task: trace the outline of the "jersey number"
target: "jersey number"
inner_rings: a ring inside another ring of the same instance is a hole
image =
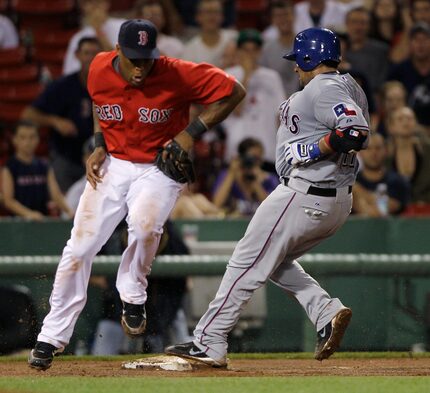
[[[344,166],[354,168],[356,164],[356,154],[354,153],[348,153],[341,156],[343,156],[341,160],[341,166]]]

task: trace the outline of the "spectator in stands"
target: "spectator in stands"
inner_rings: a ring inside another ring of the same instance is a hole
[[[298,2],[294,1],[294,12],[295,16],[293,29],[294,35],[303,30],[313,27],[324,27],[329,28],[332,30],[343,31],[345,26],[345,17],[350,5],[336,0],[307,0]],[[280,32],[277,26],[273,22],[263,33],[264,40],[275,39],[279,37]]]
[[[347,51],[349,47],[349,42],[347,34],[339,32],[335,32],[340,42],[342,58],[341,56],[341,62],[338,67],[338,71],[342,73],[349,73],[357,82],[362,88],[367,98],[371,124],[370,123],[372,130],[377,120],[377,112],[376,107],[375,100],[368,81],[366,76],[362,73],[353,68],[353,65],[348,61],[344,55]]]
[[[76,52],[76,57],[80,60],[81,70],[53,81],[37,99],[23,111],[22,118],[30,120],[41,126],[46,126],[52,129],[50,140],[51,144],[50,149],[52,164],[57,180],[63,193],[67,192],[68,188],[85,174],[85,167],[82,163],[82,147],[85,142],[93,133],[92,103],[86,87],[89,68],[91,61],[101,49],[99,41],[93,37],[82,37],[79,41]]]
[[[398,80],[403,83],[407,90],[409,99],[414,94],[414,90],[421,84],[425,83],[426,79],[430,77],[430,26],[423,23],[418,23],[413,26],[410,32],[410,55],[408,59],[392,68],[388,76],[388,80]]]
[[[152,21],[157,28],[159,33],[157,37],[157,46],[162,54],[170,57],[181,58],[184,48],[184,46],[178,38],[171,36],[171,32],[167,17],[167,11],[162,0],[138,0],[135,5],[135,17],[138,19],[146,19]]]
[[[222,60],[222,55],[227,44],[237,38],[237,31],[222,29],[221,27],[223,20],[223,5],[221,0],[201,0],[198,4],[197,9],[196,20],[200,28],[199,33],[186,44],[184,50],[183,59],[199,63],[206,62],[217,66],[221,66]]]
[[[277,71],[282,79],[286,97],[297,91],[299,87],[299,83],[294,71],[294,62],[285,62],[281,55],[287,53],[292,50],[295,34],[293,30],[294,14],[293,4],[288,0],[275,1],[271,5],[271,17],[272,25],[276,27],[279,33],[278,38],[265,40],[262,50],[260,61],[261,65]]]
[[[295,10],[296,18],[294,24],[294,31],[297,33],[311,27],[325,27],[334,30],[343,30],[345,26],[345,18],[349,6],[338,1],[330,0],[306,0],[295,4]]]
[[[430,25],[430,0],[413,0],[409,3],[411,3],[411,14],[413,22],[417,23],[421,22]]]
[[[419,123],[423,124],[430,132],[430,119],[429,115],[430,105],[430,25],[423,23],[418,23],[411,28],[410,33],[410,55],[408,59],[401,63],[394,66],[389,74],[388,79],[397,80],[403,83],[407,90],[409,103],[416,113]]]
[[[72,210],[75,213],[79,203],[79,200],[85,188],[87,181],[85,173],[81,178],[74,183],[68,190],[65,197],[68,205]],[[92,135],[84,144],[82,150],[82,161],[84,166],[95,147],[94,144],[94,138]]]
[[[195,26],[199,23],[196,19],[197,10],[198,6],[200,0],[173,0],[174,4],[180,15],[185,25],[189,27]],[[235,0],[220,0],[223,6],[223,21],[222,25],[225,27],[230,27],[234,26],[235,18]]]
[[[223,52],[221,60],[221,68],[224,69],[232,67],[237,65],[238,63],[237,48],[237,43],[234,41],[230,41],[226,46]]]
[[[222,123],[226,132],[226,159],[229,160],[237,154],[237,148],[240,142],[248,136],[262,141],[265,153],[264,160],[273,164],[275,160],[275,142],[276,132],[279,125],[278,112],[277,108],[286,99],[281,78],[277,72],[268,68],[260,66],[258,62],[261,55],[261,50],[263,43],[260,33],[252,29],[246,29],[241,31],[237,40],[239,65],[225,70],[232,75],[244,85],[247,90],[247,94],[244,100],[238,105],[233,113]]]
[[[176,204],[171,213],[170,218],[174,220],[177,219],[195,219],[208,218],[210,217],[215,218],[223,216],[222,211],[203,194],[199,192],[194,192],[193,187],[195,186],[191,185],[188,187],[184,188],[176,203]]]
[[[409,37],[408,33],[412,23],[411,18],[409,14],[408,9],[403,7],[399,0],[375,0],[371,10],[371,24],[369,37],[376,40],[384,42],[390,47],[390,61],[397,63],[406,59],[409,53]]]
[[[34,156],[39,142],[39,138],[37,126],[30,122],[22,121],[17,126],[14,132],[13,139],[13,144],[15,148],[15,155],[8,160],[2,171],[2,186],[5,206],[13,215],[22,217],[30,220],[41,221],[49,214],[48,202],[52,199],[58,207],[66,213],[69,218],[73,217],[73,212],[67,204],[56,181],[53,170],[42,160]]]
[[[355,184],[353,187],[353,210],[356,214],[369,217],[379,217],[401,213],[405,208],[409,199],[410,188],[408,182],[403,177],[392,171],[388,170],[385,162],[387,158],[387,150],[384,139],[381,134],[374,134],[370,140],[368,148],[359,153],[362,165]]]
[[[271,173],[265,171],[261,168],[263,161],[264,149],[263,145],[259,140],[251,138],[246,138],[238,145],[238,155],[231,160],[228,169],[223,170],[219,175],[215,183],[213,194],[213,201],[216,206],[225,210],[227,214],[238,215],[252,215],[263,200],[276,188],[279,183],[277,176]]]
[[[417,118],[418,123],[425,129],[428,136],[430,137],[430,80],[430,76],[425,79],[424,83],[422,83],[415,88],[413,93],[409,99],[409,104],[414,111]]]
[[[403,107],[407,105],[407,92],[405,88],[401,82],[397,81],[388,81],[383,84],[380,90],[379,99],[379,117],[377,125],[375,126],[375,130],[379,133],[385,137],[387,137],[388,131],[387,132],[389,116],[396,110]]]
[[[430,203],[430,140],[428,136],[421,133],[419,131],[415,115],[412,109],[408,107],[401,107],[390,114],[389,119],[390,153],[393,169],[399,174],[408,179],[412,187],[412,203]]]
[[[346,28],[349,45],[345,55],[346,60],[351,64],[354,70],[363,74],[369,82],[370,88],[373,94],[375,94],[386,78],[389,64],[389,46],[385,43],[369,38],[370,24],[370,13],[363,7],[352,8],[347,14],[346,19]]]
[[[82,14],[82,29],[75,34],[71,39],[68,46],[63,66],[63,74],[66,75],[79,71],[81,66],[80,61],[76,56],[76,52],[80,39],[84,37],[93,37],[97,38],[101,45],[102,51],[108,51],[113,50],[116,44],[119,31],[121,25],[124,21],[124,19],[110,17],[108,13],[110,5],[110,0],[79,0],[78,4]]]
[[[18,47],[19,43],[19,37],[15,26],[9,18],[4,15],[0,15],[0,49],[10,49]]]

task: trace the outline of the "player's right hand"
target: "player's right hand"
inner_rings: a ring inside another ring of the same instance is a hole
[[[100,169],[107,156],[106,150],[102,147],[97,147],[87,160],[86,165],[86,177],[88,181],[95,190],[98,183],[102,183],[102,176],[100,172]]]
[[[315,160],[321,157],[321,153],[318,146],[318,142],[311,144],[306,144],[294,142],[290,144],[286,143],[284,147],[285,157],[286,162],[290,165],[294,166],[298,166]]]

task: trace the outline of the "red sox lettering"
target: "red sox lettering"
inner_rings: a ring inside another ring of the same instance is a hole
[[[144,123],[156,124],[157,123],[164,123],[170,119],[173,108],[166,109],[139,107],[137,111],[139,115],[138,121]],[[104,104],[102,105],[95,105],[95,109],[98,116],[100,120],[105,121],[119,121],[123,120],[123,111],[120,105],[116,104]]]

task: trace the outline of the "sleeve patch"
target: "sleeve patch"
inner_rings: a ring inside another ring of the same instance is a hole
[[[343,103],[339,103],[332,108],[337,118],[341,117],[342,115],[349,116],[356,116],[357,114],[355,110],[354,109],[350,109]]]

